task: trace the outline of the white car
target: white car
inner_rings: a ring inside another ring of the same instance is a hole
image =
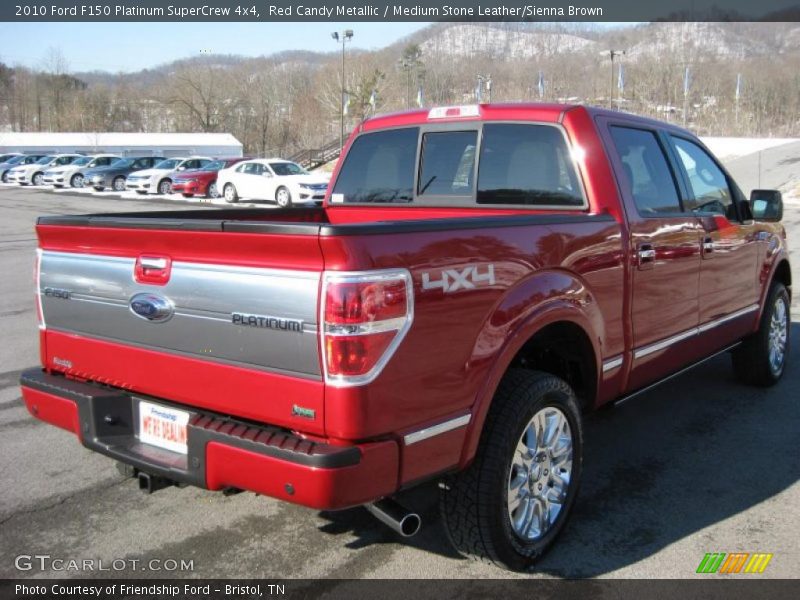
[[[217,189],[221,191],[225,200],[230,203],[236,202],[241,198],[256,200],[274,201],[281,207],[288,207],[293,204],[321,202],[324,198],[328,185],[327,178],[317,175],[311,174],[295,163],[283,159],[276,158],[272,159],[256,159],[241,162],[232,167],[218,171]]]
[[[40,186],[44,184],[44,172],[53,167],[68,165],[82,155],[74,154],[64,154],[48,155],[33,163],[18,166],[11,169],[8,173],[7,181],[11,183],[15,182],[21,185],[26,185],[31,184],[36,186]]]
[[[57,187],[63,187],[68,185],[74,188],[82,188],[84,184],[84,171],[91,168],[105,166],[109,165],[121,157],[111,154],[97,154],[99,155],[83,156],[79,157],[69,164],[51,168],[44,172],[43,182]]]
[[[201,168],[214,160],[208,157],[190,157],[188,158],[169,158],[162,161],[150,169],[136,171],[127,176],[126,183],[126,189],[135,191],[140,194],[155,193],[165,195],[170,194],[172,190],[172,172]]]

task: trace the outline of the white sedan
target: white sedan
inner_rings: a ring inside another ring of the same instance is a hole
[[[7,182],[14,182],[24,185],[33,184],[31,185],[40,186],[44,184],[44,173],[51,168],[68,165],[82,156],[78,154],[58,154],[54,155],[48,155],[33,163],[18,166],[11,169],[8,173]]]
[[[101,154],[99,155],[82,156],[67,165],[51,168],[44,172],[43,181],[46,184],[50,184],[56,187],[63,187],[68,185],[74,188],[82,188],[84,185],[83,171],[96,167],[107,166],[120,158],[118,155],[110,154]]]
[[[133,172],[126,179],[126,189],[135,191],[140,194],[155,193],[166,195],[172,192],[172,172],[201,168],[214,160],[208,157],[191,157],[189,158],[171,158],[161,161],[152,168]]]
[[[230,203],[235,203],[241,198],[256,200],[274,201],[281,207],[287,207],[293,204],[323,201],[329,181],[324,177],[309,173],[295,163],[276,158],[274,159],[256,159],[241,162],[232,167],[218,171],[217,189],[221,191],[225,200]]]

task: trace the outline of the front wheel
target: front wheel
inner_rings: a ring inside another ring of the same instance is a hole
[[[82,188],[84,184],[84,177],[80,174],[76,174],[71,177],[70,183],[71,187],[76,188]]]
[[[212,198],[218,198],[220,195],[217,186],[216,182],[212,182],[208,187],[207,192],[207,197]]]
[[[120,176],[113,180],[113,189],[117,192],[124,192],[126,188],[125,187],[125,178]]]
[[[291,194],[286,187],[280,186],[276,191],[276,202],[280,208],[285,208],[291,206]]]
[[[223,193],[225,201],[229,203],[234,203],[238,202],[238,195],[235,186],[232,184],[226,184],[223,189]]]
[[[172,182],[168,179],[164,179],[159,182],[157,190],[159,194],[164,195],[169,195],[172,190]]]
[[[746,339],[732,352],[732,360],[735,373],[742,383],[765,387],[773,385],[779,381],[783,375],[790,348],[790,298],[786,287],[781,283],[775,282],[770,289],[758,331]]]
[[[32,179],[32,184],[35,186],[39,186],[43,185],[43,173],[41,172],[37,172],[39,173],[35,173]]]
[[[507,373],[499,387],[485,424],[475,459],[468,468],[445,481],[441,494],[440,509],[449,539],[459,553],[471,558],[487,560],[510,570],[523,570],[531,566],[552,544],[564,526],[572,507],[580,481],[582,461],[582,427],[579,406],[574,393],[567,383],[551,374],[515,368]]]

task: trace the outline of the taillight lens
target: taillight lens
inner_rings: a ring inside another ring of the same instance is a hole
[[[41,249],[37,249],[34,270],[35,302],[38,325],[39,329],[42,330],[46,329],[41,300],[40,273],[41,267],[42,253]]]
[[[361,273],[337,273],[329,272],[323,274],[322,338],[322,350],[326,381],[338,385],[361,385],[373,380],[378,375],[401,341],[410,326],[413,316],[413,289],[410,274],[405,270],[392,270]]]

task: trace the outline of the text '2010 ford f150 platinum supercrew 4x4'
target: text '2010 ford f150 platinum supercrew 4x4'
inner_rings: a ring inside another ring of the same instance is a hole
[[[512,104],[432,108],[376,117],[364,122],[352,133],[321,208],[270,210],[237,209],[47,217],[38,220],[37,301],[43,368],[24,373],[21,382],[25,403],[34,416],[75,433],[86,447],[118,460],[148,492],[170,483],[191,484],[213,490],[248,490],[314,508],[331,510],[362,505],[403,534],[414,534],[420,520],[393,497],[422,482],[440,481],[442,520],[457,551],[515,569],[525,569],[550,546],[568,518],[580,481],[583,455],[581,414],[625,398],[712,356],[730,350],[737,375],[748,384],[769,385],[779,381],[787,361],[791,280],[779,191],[754,190],[749,201],[704,145],[689,132],[660,122],[582,106]]]

